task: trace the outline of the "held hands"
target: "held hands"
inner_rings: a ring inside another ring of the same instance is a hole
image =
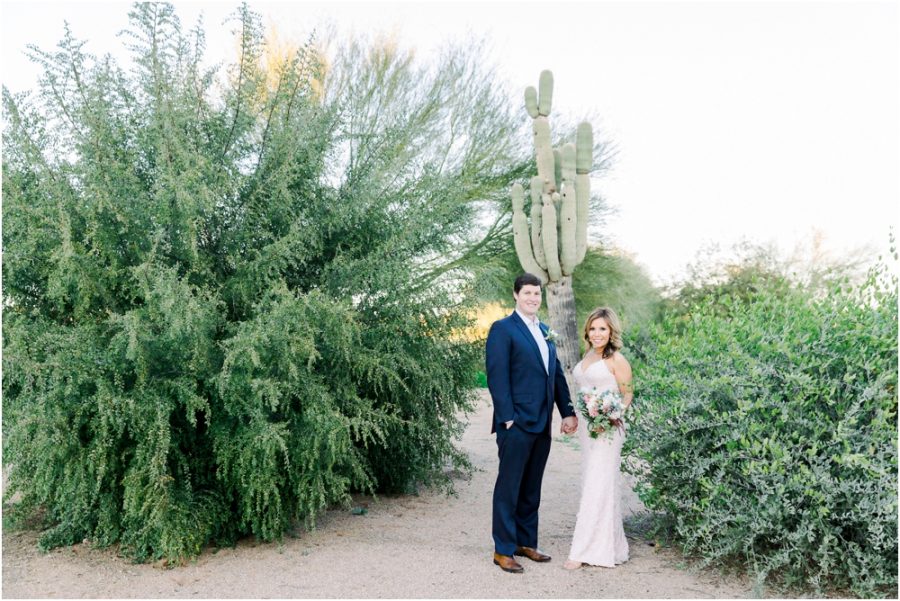
[[[576,416],[572,416],[563,418],[561,426],[561,433],[566,434],[572,434],[577,430],[577,426],[578,422]],[[507,429],[511,428],[514,422],[511,420],[504,423],[506,428]]]

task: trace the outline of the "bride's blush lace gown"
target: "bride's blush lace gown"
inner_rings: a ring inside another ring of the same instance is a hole
[[[607,434],[594,439],[590,438],[585,419],[579,416],[578,435],[582,458],[581,481],[581,497],[569,556],[570,560],[596,566],[611,567],[629,560],[629,549],[623,526],[620,485],[620,470],[621,452],[625,435],[617,429],[611,437]],[[599,390],[618,390],[618,385],[604,360],[597,360],[586,368],[582,369],[583,361],[578,363],[572,371],[577,389],[595,387]]]

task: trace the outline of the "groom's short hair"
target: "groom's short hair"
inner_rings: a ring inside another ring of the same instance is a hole
[[[514,283],[514,293],[518,294],[523,286],[530,285],[541,287],[542,284],[540,279],[536,276],[530,273],[524,273],[517,277]]]

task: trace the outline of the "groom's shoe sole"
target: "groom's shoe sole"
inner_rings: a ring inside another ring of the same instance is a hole
[[[511,573],[524,573],[524,568],[512,557],[494,553],[493,559],[493,563],[501,568],[503,571]]]
[[[513,555],[526,557],[536,562],[546,562],[551,560],[550,556],[542,553],[536,549],[528,547],[518,547]]]

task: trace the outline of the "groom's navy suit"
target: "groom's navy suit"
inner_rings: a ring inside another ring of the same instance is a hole
[[[493,535],[496,553],[512,556],[518,546],[536,548],[542,477],[549,453],[551,437],[552,408],[555,403],[563,417],[576,415],[570,404],[570,393],[553,343],[548,341],[549,358],[546,370],[538,343],[517,311],[498,321],[491,326],[486,345],[486,366],[487,380],[494,407],[492,433],[496,431],[500,465],[493,498]],[[548,329],[541,323],[541,332],[546,336]],[[511,420],[515,423],[508,429],[504,423]]]

